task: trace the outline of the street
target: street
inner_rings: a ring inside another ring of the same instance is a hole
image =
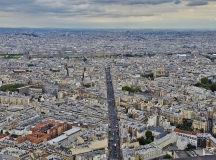
[[[118,160],[122,159],[121,156],[120,140],[119,131],[119,126],[117,118],[117,113],[116,109],[114,93],[113,88],[111,76],[110,72],[110,68],[106,68],[105,70],[106,76],[107,96],[108,105],[109,119],[109,131],[108,136],[109,142],[108,140],[109,158],[107,159],[112,160]]]

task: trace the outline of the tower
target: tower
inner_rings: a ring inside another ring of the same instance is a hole
[[[162,64],[161,73],[161,75],[165,75],[165,66],[166,65]]]
[[[153,75],[154,73],[154,78],[158,77],[157,76],[157,63],[155,63],[154,66],[154,72]]]

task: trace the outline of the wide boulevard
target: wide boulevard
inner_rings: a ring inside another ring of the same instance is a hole
[[[111,76],[110,72],[110,68],[106,68],[105,70],[106,76],[107,96],[108,105],[109,119],[109,131],[108,135],[109,139],[108,143],[109,155],[109,160],[119,160],[123,159],[121,157],[120,140],[119,131],[119,126],[117,117],[117,113],[116,109],[114,93]]]

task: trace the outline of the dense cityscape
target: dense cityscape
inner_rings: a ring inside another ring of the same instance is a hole
[[[182,159],[204,157],[209,160],[216,159],[216,44],[216,30],[156,30],[150,29],[146,30],[106,29],[64,29],[0,28],[0,156],[1,160],[156,160],[182,158]]]

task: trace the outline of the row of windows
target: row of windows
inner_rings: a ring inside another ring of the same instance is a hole
[[[178,133],[179,136],[189,138],[187,139],[197,140],[197,138],[188,136],[187,135],[179,134]]]
[[[4,98],[3,97],[2,102],[7,102],[16,101],[17,104],[19,100],[21,103],[22,103],[26,102],[27,104],[28,100],[18,99],[12,99]]]

